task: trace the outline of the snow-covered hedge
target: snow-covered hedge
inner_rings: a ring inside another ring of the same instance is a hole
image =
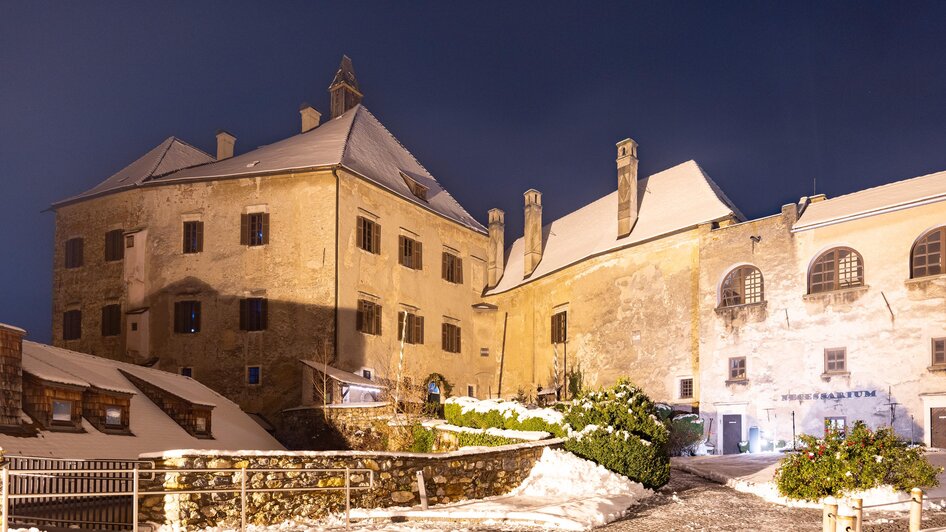
[[[565,443],[565,448],[576,455],[593,461],[652,489],[661,487],[669,481],[670,466],[668,453],[669,431],[665,423],[660,419],[657,406],[639,389],[623,380],[611,388],[585,394],[574,401],[565,412],[564,419],[569,435]]]
[[[454,397],[446,400],[444,407],[444,415],[447,422],[455,426],[483,429],[489,428],[551,433],[557,437],[566,435],[562,413],[546,408],[528,408],[516,401],[494,400],[479,400],[468,397]]]

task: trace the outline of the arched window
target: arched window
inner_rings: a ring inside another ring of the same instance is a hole
[[[930,231],[921,237],[914,246],[911,255],[911,278],[916,278],[937,275],[944,273],[944,263],[946,263],[946,248],[944,244],[946,240],[946,227],[940,227]]]
[[[818,293],[860,286],[864,286],[864,271],[863,260],[859,253],[850,248],[834,248],[825,252],[816,259],[811,266],[808,277],[810,294]]]
[[[731,271],[725,278],[722,284],[720,292],[720,307],[728,307],[762,302],[764,299],[762,274],[759,269],[753,266],[740,266]]]

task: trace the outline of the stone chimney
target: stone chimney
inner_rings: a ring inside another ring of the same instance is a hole
[[[637,180],[638,172],[637,143],[633,140],[628,138],[617,143],[617,154],[618,194],[618,238],[622,238],[630,234],[638,218],[638,201]]]
[[[525,204],[524,209],[525,226],[524,231],[524,276],[527,277],[531,275],[541,260],[543,252],[542,216],[541,193],[533,188],[524,193]]]
[[[488,211],[489,225],[488,224],[489,233],[489,246],[487,252],[487,287],[492,288],[496,286],[502,277],[504,272],[504,211],[495,208]]]
[[[357,105],[361,102],[363,95],[359,89],[358,83],[353,70],[351,59],[343,55],[340,65],[328,90],[331,96],[331,115],[332,119],[336,118]]]
[[[236,137],[223,129],[217,131],[216,135],[217,143],[217,161],[221,161],[232,157],[234,153],[234,148]]]
[[[25,332],[21,329],[0,323],[0,426],[19,426],[21,422],[22,392],[22,342]]]
[[[321,115],[317,110],[308,104],[304,104],[300,107],[301,121],[301,132],[304,133],[316,128],[319,124]]]

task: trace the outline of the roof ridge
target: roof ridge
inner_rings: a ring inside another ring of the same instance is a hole
[[[155,164],[152,167],[144,176],[141,180],[141,182],[147,181],[154,173],[165,157],[173,144],[175,139],[173,135],[165,139],[161,144],[167,144],[163,152],[156,160]],[[135,184],[136,186],[140,183],[136,182]]]
[[[367,113],[367,109],[360,103],[353,108],[353,115],[350,122],[343,142],[341,148],[338,159],[339,163],[343,161],[348,150],[351,137],[354,127],[355,121],[359,113],[363,108]]]
[[[694,159],[691,159],[681,164],[686,164],[692,162],[697,168],[704,179],[705,184],[707,184],[711,190],[717,197],[721,201],[733,211],[739,219],[746,220],[746,218],[739,208],[735,204],[725,193],[721,188]]]

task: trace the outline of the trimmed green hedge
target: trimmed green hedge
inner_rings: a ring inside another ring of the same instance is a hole
[[[823,439],[805,434],[799,437],[805,449],[783,459],[776,471],[775,478],[780,494],[789,498],[816,501],[828,496],[840,496],[889,484],[899,491],[907,491],[915,487],[933,487],[938,485],[937,476],[943,468],[932,466],[923,455],[923,447],[912,446],[898,437],[890,427],[883,427],[872,432],[862,421],[856,421],[846,435],[831,429]]]
[[[484,433],[479,433],[457,432],[458,447],[481,446],[486,446],[491,447],[522,443],[522,441]]]
[[[669,481],[670,465],[668,453],[669,431],[658,415],[657,405],[637,388],[624,379],[612,388],[585,394],[574,401],[565,413],[565,421],[572,430],[565,442],[565,449],[579,456],[593,461],[651,489],[659,488]]]
[[[434,432],[420,425],[416,425],[412,428],[413,442],[410,449],[411,452],[426,453],[432,452],[435,436]]]
[[[520,420],[519,415],[514,412],[507,418],[500,410],[491,410],[484,412],[468,411],[464,413],[462,404],[448,402],[444,406],[444,415],[447,422],[457,426],[482,429],[493,428],[528,431],[537,431],[548,432],[557,437],[562,437],[567,433],[562,425],[550,423],[544,419],[537,417],[530,417]]]

